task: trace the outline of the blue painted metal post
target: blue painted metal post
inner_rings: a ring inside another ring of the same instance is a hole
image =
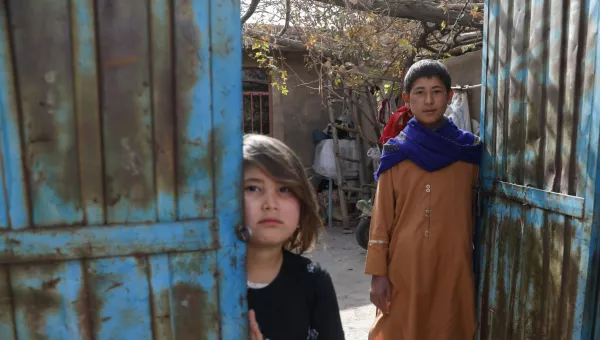
[[[242,179],[242,131],[240,122],[242,118],[242,70],[240,6],[239,0],[226,1],[211,0],[211,40],[213,85],[212,90],[213,147],[215,160],[215,215],[219,222],[219,236],[221,245],[218,255],[219,291],[220,313],[227,317],[221,319],[221,339],[244,339],[248,337],[245,257],[246,247],[235,235],[235,228],[242,223],[241,215]]]
[[[2,138],[2,156],[6,188],[6,199],[8,203],[8,218],[12,229],[19,229],[24,228],[29,224],[30,218],[28,211],[28,195],[25,186],[25,175],[22,168],[21,136],[14,84],[14,70],[11,58],[12,51],[10,46],[8,14],[4,5],[0,12],[0,61],[0,138]]]
[[[588,300],[596,302],[596,307],[594,312],[593,307],[589,308],[584,315],[584,324],[593,326],[586,326],[584,329],[584,336],[593,339],[600,339],[600,297],[599,293],[600,281],[600,270],[596,261],[590,261],[590,265],[589,269],[593,284],[589,285],[590,289]],[[591,256],[592,259],[597,258],[600,253],[600,227],[597,216],[600,212],[600,180],[600,157],[597,156],[600,149],[600,145],[597,144],[591,151],[595,159],[596,164],[595,191],[596,196],[594,208],[593,207],[594,215],[592,227],[592,237],[590,246]],[[591,100],[593,104],[591,111],[596,113],[596,121],[598,118],[598,113],[600,113],[600,100],[597,100],[598,96],[600,81],[600,72],[598,72],[598,65],[600,65],[600,53],[596,53],[596,72],[593,72],[595,87],[591,96],[587,98],[588,106]],[[600,3],[596,0],[592,1],[588,0],[586,3],[586,11],[595,25],[593,26],[594,34],[597,38],[596,47],[600,46],[600,37],[598,34]],[[597,135],[598,131],[597,125],[591,129],[593,133]]]
[[[588,20],[587,31],[588,37],[587,48],[581,58],[584,62],[583,68],[585,76],[584,83],[593,85],[589,87],[584,87],[580,100],[582,105],[579,129],[579,135],[584,137],[583,142],[577,144],[578,163],[586,166],[584,171],[588,176],[585,180],[581,180],[577,189],[579,196],[585,195],[585,216],[591,225],[589,229],[591,234],[590,241],[587,247],[588,252],[584,252],[581,268],[587,270],[588,276],[578,276],[578,285],[582,287],[576,299],[576,308],[575,315],[577,322],[576,327],[581,327],[580,339],[597,339],[600,335],[600,315],[598,314],[600,306],[598,293],[599,279],[600,274],[596,260],[600,251],[600,231],[597,217],[600,210],[600,187],[598,179],[600,175],[600,158],[598,154],[600,150],[600,102],[597,97],[600,90],[600,73],[597,69],[600,65],[600,54],[597,50],[600,46],[599,28],[600,20],[600,0],[585,0],[583,9]],[[578,227],[574,240],[575,244],[583,249],[586,248],[582,241],[585,232],[580,223],[574,223],[574,227]],[[579,334],[574,334],[575,339]]]

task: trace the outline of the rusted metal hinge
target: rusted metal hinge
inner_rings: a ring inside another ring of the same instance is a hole
[[[247,244],[250,240],[252,232],[251,229],[246,226],[242,224],[240,224],[236,226],[235,231],[236,237],[241,241]]]

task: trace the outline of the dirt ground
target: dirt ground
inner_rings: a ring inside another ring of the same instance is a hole
[[[375,313],[374,307],[369,300],[370,277],[364,274],[364,266],[366,251],[357,244],[353,233],[344,233],[343,229],[339,227],[327,228],[327,232],[325,237],[314,252],[304,255],[318,263],[330,273],[337,293],[346,340],[367,340],[368,331],[373,321]]]

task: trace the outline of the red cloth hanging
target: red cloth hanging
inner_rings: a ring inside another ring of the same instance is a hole
[[[396,110],[387,122],[379,141],[380,145],[384,145],[388,139],[396,137],[406,126],[409,120],[414,116],[410,110],[408,106],[404,105]]]

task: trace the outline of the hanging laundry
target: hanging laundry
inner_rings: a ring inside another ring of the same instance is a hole
[[[445,116],[451,119],[456,125],[459,129],[473,133],[477,135],[479,134],[479,124],[475,119],[471,119],[469,103],[468,102],[468,92],[461,90],[454,90],[454,95],[452,99],[452,103],[448,107]]]
[[[413,115],[408,106],[404,105],[396,110],[387,122],[379,141],[380,144],[383,145],[391,138],[396,137],[406,126],[408,122],[413,116]]]

